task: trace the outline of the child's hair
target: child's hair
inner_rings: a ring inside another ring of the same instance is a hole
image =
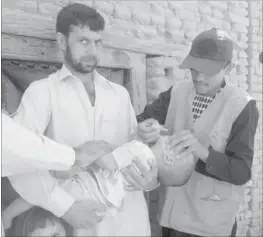
[[[65,228],[66,236],[72,236],[73,230],[71,226],[70,226],[65,222],[50,212],[36,206],[20,215],[15,218],[14,219],[11,227],[8,231],[7,236],[22,237],[28,237],[35,230],[41,228],[45,228],[47,224],[47,220],[53,223],[58,223],[62,225]]]

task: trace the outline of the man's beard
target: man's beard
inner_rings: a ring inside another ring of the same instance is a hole
[[[79,62],[74,61],[72,55],[72,54],[69,47],[67,46],[66,52],[65,55],[65,60],[69,65],[72,69],[79,73],[83,73],[84,74],[93,72],[96,67],[97,67],[98,63],[98,61],[96,57],[92,55],[90,55],[83,57],[79,59]],[[92,62],[94,63],[91,63],[86,66],[85,65],[85,60],[87,63]]]

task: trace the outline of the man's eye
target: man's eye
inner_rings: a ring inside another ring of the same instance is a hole
[[[95,44],[97,45],[101,45],[102,41],[96,41]]]
[[[82,45],[83,44],[87,44],[89,42],[86,40],[81,40]]]

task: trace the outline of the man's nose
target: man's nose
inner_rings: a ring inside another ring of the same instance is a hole
[[[95,43],[93,42],[92,41],[89,45],[89,47],[87,47],[87,51],[86,49],[87,53],[91,54],[96,55],[97,50],[96,47]]]
[[[204,79],[201,73],[198,72],[195,77],[194,80],[197,81],[202,81]]]

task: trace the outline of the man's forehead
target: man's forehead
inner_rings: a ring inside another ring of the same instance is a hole
[[[72,25],[70,27],[70,34],[74,35],[74,36],[79,38],[82,37],[96,40],[98,39],[102,39],[103,37],[103,31],[91,31],[89,27],[90,26]]]

